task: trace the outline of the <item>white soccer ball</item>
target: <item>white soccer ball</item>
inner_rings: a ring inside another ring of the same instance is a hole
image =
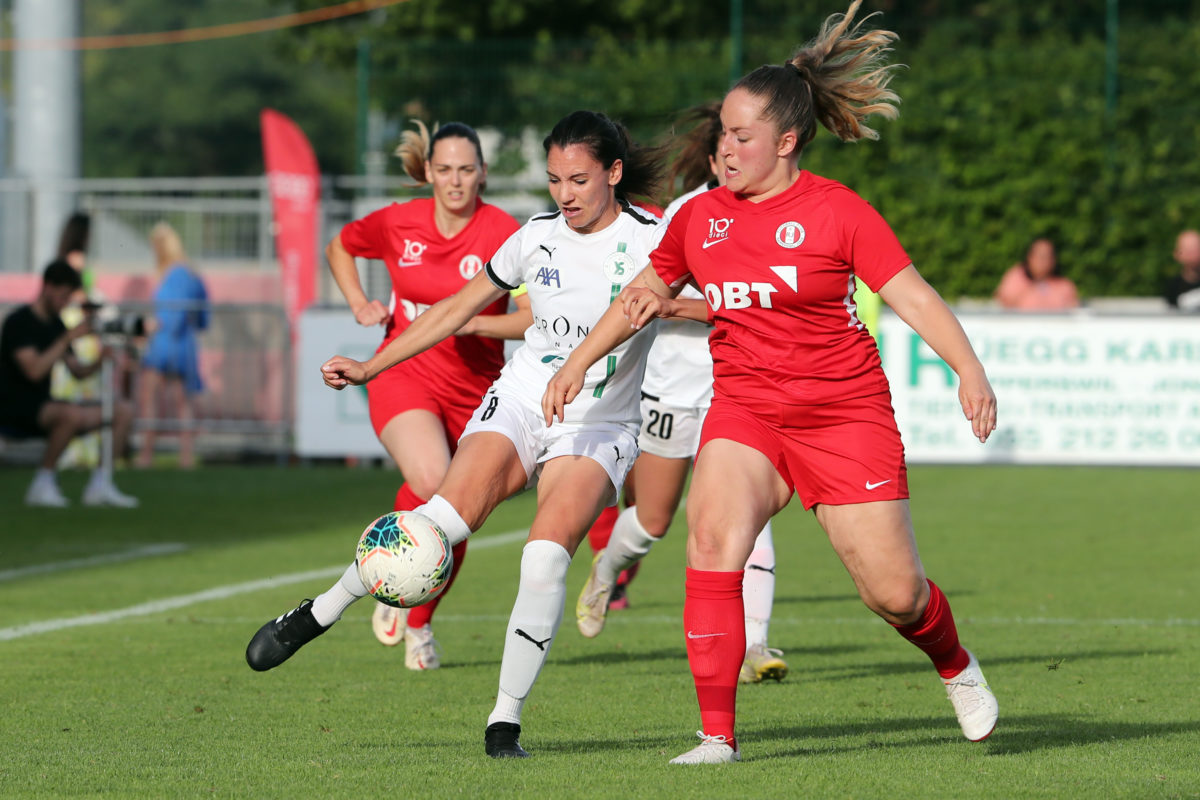
[[[394,607],[407,608],[423,604],[439,596],[448,582],[453,562],[451,549],[445,534],[431,519],[412,511],[394,511],[379,517],[366,528],[357,545],[356,562],[359,577],[372,596],[381,602]]]

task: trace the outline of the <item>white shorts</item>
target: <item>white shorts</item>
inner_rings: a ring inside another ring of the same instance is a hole
[[[643,394],[640,406],[642,421],[638,443],[641,450],[663,458],[681,459],[694,457],[697,453],[703,421],[708,411],[707,407],[681,407],[666,405],[656,398]]]
[[[535,407],[493,385],[484,396],[480,404],[465,427],[460,440],[474,433],[485,432],[501,433],[512,442],[528,477],[527,486],[534,486],[542,464],[559,456],[586,456],[604,467],[614,487],[613,502],[619,497],[624,481],[639,453],[635,425],[611,422],[575,423],[554,422],[550,427],[546,427],[540,404]]]

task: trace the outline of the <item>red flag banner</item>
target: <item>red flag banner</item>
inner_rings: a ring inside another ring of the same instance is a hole
[[[311,146],[306,136],[289,117],[270,109],[264,109],[260,115],[265,164],[276,232],[276,247],[280,263],[286,313],[293,327],[300,312],[314,301],[316,290],[317,252],[317,231],[320,187],[318,166]]]

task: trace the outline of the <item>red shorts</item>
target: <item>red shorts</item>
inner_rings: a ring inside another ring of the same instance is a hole
[[[409,410],[422,409],[435,414],[442,422],[452,454],[456,449],[457,441],[494,377],[471,373],[467,375],[455,374],[435,376],[411,362],[403,362],[381,373],[367,385],[370,418],[377,436],[381,435],[383,428],[396,416]]]
[[[714,398],[702,430],[700,448],[714,439],[727,439],[752,447],[765,455],[808,510],[818,504],[840,505],[909,498],[903,447],[888,392],[882,393],[816,406],[786,406],[770,404],[747,404]]]

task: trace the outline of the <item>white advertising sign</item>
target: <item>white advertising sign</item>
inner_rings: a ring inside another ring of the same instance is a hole
[[[880,348],[909,462],[972,463],[1159,465],[1200,465],[1200,320],[1183,317],[1107,317],[1084,314],[963,314],[959,318],[987,371],[998,400],[998,429],[984,446],[972,436],[957,397],[957,380],[950,369],[897,317],[885,313],[880,320]]]
[[[307,309],[300,316],[296,349],[296,405],[295,450],[298,455],[308,457],[387,457],[387,453],[377,439],[370,423],[366,387],[350,387],[337,391],[325,386],[319,372],[320,365],[333,355],[344,355],[360,360],[370,358],[384,337],[381,325],[368,328],[358,325],[349,310],[342,309]]]

